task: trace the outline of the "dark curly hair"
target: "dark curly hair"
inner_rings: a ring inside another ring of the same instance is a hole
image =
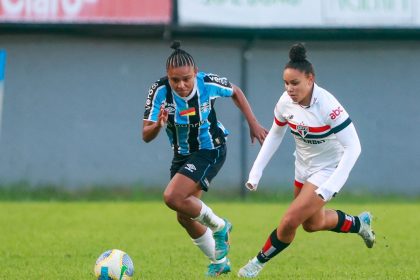
[[[306,50],[305,46],[301,43],[297,43],[292,46],[289,52],[289,56],[290,60],[286,65],[285,68],[286,69],[290,68],[298,70],[305,73],[307,75],[311,74],[315,76],[315,72],[313,66],[306,58]]]

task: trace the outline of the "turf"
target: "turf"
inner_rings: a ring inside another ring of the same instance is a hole
[[[0,223],[1,227],[0,240],[0,279],[94,279],[93,266],[97,257],[106,249],[117,248],[125,251],[132,257],[135,267],[135,279],[205,279],[204,274],[208,261],[193,244],[182,228],[177,224],[174,213],[165,207],[163,202],[0,202]],[[420,225],[416,216],[420,211],[420,205],[416,203],[389,202],[383,203],[341,203],[337,200],[329,206],[356,214],[368,208],[375,215],[374,228],[377,234],[377,242],[373,249],[367,249],[359,236],[352,234],[339,234],[328,232],[309,233],[299,230],[294,243],[285,251],[268,264],[258,279],[420,279],[420,244],[418,240]],[[210,205],[216,213],[229,218],[234,225],[230,257],[233,267],[233,272],[219,278],[224,279],[236,279],[237,270],[258,252],[269,233],[273,230],[287,206],[285,202],[267,204],[254,202],[246,203],[224,203],[211,202]]]

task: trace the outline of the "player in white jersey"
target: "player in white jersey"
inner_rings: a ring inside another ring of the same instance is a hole
[[[357,216],[347,214],[339,210],[325,209],[325,204],[340,191],[347,179],[361,151],[359,139],[354,126],[347,112],[332,94],[318,86],[315,82],[315,75],[312,64],[306,59],[306,48],[301,44],[295,44],[291,49],[289,54],[290,60],[285,67],[283,75],[286,90],[279,99],[274,111],[274,122],[252,167],[246,187],[252,191],[256,190],[264,169],[280,144],[289,126],[296,142],[295,161],[295,186],[294,193],[295,197],[282,218],[278,227],[271,233],[260,252],[243,267],[239,271],[238,276],[248,278],[256,277],[268,261],[290,245],[294,238],[298,227],[302,225],[303,229],[309,232],[327,230],[342,233],[358,233],[363,239],[368,248],[372,248],[375,238],[371,225],[371,213],[364,212]]]

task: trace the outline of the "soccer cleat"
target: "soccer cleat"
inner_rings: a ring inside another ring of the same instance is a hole
[[[263,268],[265,264],[258,261],[258,259],[254,258],[255,259],[251,260],[244,266],[239,270],[238,275],[239,277],[248,278],[253,278],[257,276]]]
[[[218,231],[213,233],[213,237],[215,241],[215,254],[216,260],[220,260],[225,257],[228,253],[230,248],[229,238],[230,233],[232,229],[232,225],[228,220],[224,219],[225,223],[225,225],[222,229]]]
[[[230,262],[228,258],[226,258],[224,262],[218,264],[212,263],[208,266],[208,271],[206,275],[210,277],[216,277],[222,274],[227,273],[231,271]]]
[[[358,233],[363,239],[365,243],[368,248],[372,248],[374,244],[375,240],[375,234],[371,227],[372,216],[370,212],[362,212],[362,213],[358,215],[358,217],[360,221],[360,228]]]

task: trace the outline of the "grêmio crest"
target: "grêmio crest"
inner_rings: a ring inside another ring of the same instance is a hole
[[[298,132],[301,136],[303,138],[305,138],[309,131],[309,127],[307,126],[301,125],[297,125],[296,128]]]

